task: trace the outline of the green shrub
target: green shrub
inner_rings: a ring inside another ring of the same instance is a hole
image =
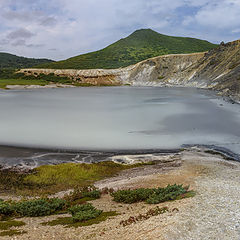
[[[65,200],[59,199],[55,198],[57,199],[41,199],[33,200],[18,202],[14,205],[14,208],[17,214],[18,214],[21,216],[27,216],[31,217],[44,216],[52,214],[60,210],[62,210],[65,205]]]
[[[158,203],[177,199],[177,197],[187,192],[187,191],[182,185],[178,185],[174,184],[175,185],[169,185],[165,188],[160,188],[156,189],[152,195],[147,199],[147,203],[152,204],[158,204]]]
[[[0,215],[3,215],[8,216],[13,214],[14,210],[12,206],[10,204],[3,201],[0,201]]]
[[[86,221],[90,219],[94,219],[98,217],[102,212],[102,210],[95,209],[93,210],[89,210],[81,212],[78,212],[72,217],[74,222],[79,222]]]
[[[90,204],[84,204],[82,205],[77,205],[70,208],[69,207],[69,211],[72,215],[72,218],[74,222],[80,222],[85,221],[91,219],[97,218],[102,212],[102,210],[99,210],[94,207]]]
[[[58,211],[62,210],[65,206],[66,205],[66,201],[62,199],[57,198],[53,198],[48,200],[51,206],[51,207],[55,212]]]
[[[111,194],[114,198],[113,200],[117,202],[129,203],[133,203],[147,200],[151,194],[152,195],[154,192],[154,190],[153,189],[149,189],[139,188],[141,189],[131,190],[121,190],[114,192]]]
[[[76,205],[68,209],[69,212],[73,215],[77,213],[77,212],[81,212],[91,210],[95,208],[91,205],[93,204],[87,203],[89,204],[77,205]]]
[[[100,198],[101,194],[102,193],[98,190],[92,190],[94,191],[84,192],[82,194],[84,198],[87,197],[94,199],[96,199]]]
[[[111,194],[113,196],[113,200],[117,202],[128,203],[133,203],[143,201],[145,201],[150,204],[155,204],[166,201],[173,200],[177,199],[180,195],[187,193],[187,188],[185,188],[181,185],[177,185],[176,184],[172,185],[168,185],[166,188],[148,189],[144,189],[144,188],[133,190],[120,190],[115,192]]]

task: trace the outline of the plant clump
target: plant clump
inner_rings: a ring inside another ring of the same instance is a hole
[[[13,214],[14,210],[13,206],[10,204],[6,202],[2,201],[0,201],[0,215],[3,216],[8,216]]]
[[[0,232],[0,236],[8,236],[21,235],[27,233],[26,231],[18,230],[6,230],[8,231],[4,231]]]
[[[5,217],[18,216],[23,217],[25,216],[30,217],[34,217],[50,215],[66,208],[66,201],[62,199],[57,198],[49,199],[45,198],[47,199],[39,199],[27,200],[16,202],[0,202],[0,215],[4,216]]]
[[[91,186],[85,186],[87,187],[82,187],[76,188],[69,194],[64,196],[64,198],[68,203],[69,201],[70,205],[86,203],[84,202],[88,201],[98,199],[101,197],[101,191],[96,188],[97,187]]]
[[[139,221],[143,221],[148,219],[153,216],[156,216],[162,214],[166,212],[169,212],[169,209],[167,207],[163,207],[161,208],[157,207],[153,209],[151,209],[145,214],[140,214],[137,216],[136,217],[132,216],[130,217],[126,220],[121,221],[120,224],[121,225],[124,227],[130,225],[134,223],[137,223]]]
[[[163,188],[159,188],[147,189],[143,188],[132,190],[120,190],[112,193],[111,195],[113,196],[113,200],[117,202],[127,203],[129,204],[144,201],[150,204],[157,204],[163,202],[172,200],[176,200],[178,198],[184,197],[184,196],[188,191],[188,187],[183,187],[183,185],[179,185],[173,184],[175,185],[168,185],[167,187]]]
[[[102,210],[99,210],[95,208],[92,204],[88,203],[89,204],[78,205],[72,206],[74,207],[69,208],[69,212],[72,214],[72,218],[74,222],[82,222],[88,220],[97,218],[102,212]]]
[[[55,198],[53,199],[40,199],[25,201],[20,202],[16,203],[13,207],[17,214],[21,215],[19,216],[24,216],[33,217],[50,215],[59,211],[63,209],[66,203],[66,201],[61,199]]]
[[[112,212],[103,212],[98,216],[96,218],[88,219],[90,220],[80,221],[73,221],[73,218],[71,217],[60,217],[54,220],[47,222],[42,223],[42,225],[47,226],[45,225],[51,226],[62,225],[66,227],[73,227],[77,228],[78,227],[89,226],[95,224],[99,224],[99,223],[104,221],[110,217],[112,217],[118,215],[115,211],[110,211]]]
[[[21,230],[15,229],[11,229],[13,228],[20,227],[26,225],[25,222],[20,221],[10,220],[6,221],[0,220],[0,236],[9,236],[18,235],[26,233],[26,232]]]

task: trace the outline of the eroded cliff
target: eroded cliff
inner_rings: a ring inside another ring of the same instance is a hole
[[[127,84],[137,86],[181,86],[207,88],[217,90],[225,95],[230,95],[240,100],[240,40],[225,44],[221,44],[218,48],[202,53],[168,55],[152,58],[124,68],[114,69],[70,70],[72,69],[22,69],[19,71],[26,74],[37,75],[41,73],[46,74],[53,73],[58,76],[66,76],[72,79],[73,82],[84,83],[88,83],[94,85],[103,85],[101,84],[112,85]]]

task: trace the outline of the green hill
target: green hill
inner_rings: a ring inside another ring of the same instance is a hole
[[[15,68],[13,69],[20,68],[29,68],[39,64],[48,63],[54,62],[52,60],[44,59],[38,59],[21,57],[14,55],[8,53],[0,52],[0,68]]]
[[[126,38],[120,40],[99,51],[89,53],[70,58],[66,60],[56,62],[48,64],[43,64],[37,67],[42,68],[65,69],[82,69],[115,68],[124,67],[141,61],[153,57],[168,54],[190,53],[207,51],[218,46],[215,44],[213,44],[207,41],[192,38],[180,37],[175,37],[163,35],[156,32],[150,29],[143,29],[136,31]]]

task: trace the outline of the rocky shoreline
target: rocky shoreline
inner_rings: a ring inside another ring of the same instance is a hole
[[[58,149],[47,149],[26,147],[14,146],[0,145],[0,169],[7,169],[17,171],[27,172],[39,166],[46,165],[53,165],[65,163],[92,163],[104,161],[111,161],[122,164],[130,164],[143,163],[149,161],[157,161],[165,157],[167,158],[183,151],[194,151],[196,149],[213,154],[221,155],[224,159],[234,161],[240,162],[240,156],[226,148],[210,145],[185,144],[177,149],[157,149],[135,150],[101,151],[74,150]]]

